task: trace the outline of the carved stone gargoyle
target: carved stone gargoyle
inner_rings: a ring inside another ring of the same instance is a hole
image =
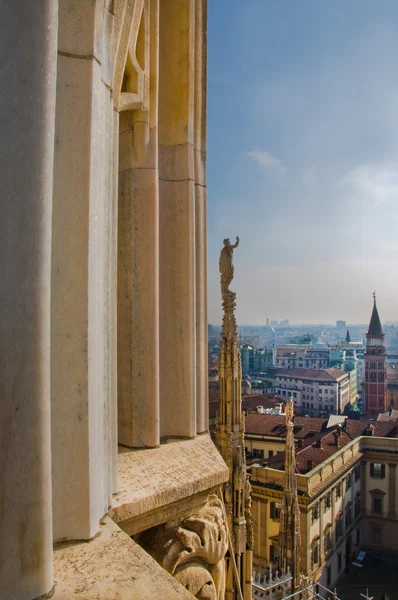
[[[225,562],[224,558],[228,548],[226,525],[222,503],[216,495],[211,494],[203,507],[195,513],[178,524],[174,523],[167,523],[151,529],[140,535],[138,541],[143,548],[166,570],[172,575],[199,600],[223,600],[225,591]]]

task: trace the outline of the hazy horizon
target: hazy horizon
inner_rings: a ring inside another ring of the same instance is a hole
[[[332,328],[336,326],[336,323],[325,323],[317,323],[295,322],[291,322],[289,319],[289,325],[281,327],[281,329],[295,328],[316,327],[328,327]],[[245,327],[258,327],[265,326],[265,323],[260,323],[238,322],[238,329]],[[368,327],[369,323],[347,323],[347,328],[361,327],[362,328]],[[387,321],[386,323],[382,322],[382,326],[394,326],[398,325],[398,321]],[[219,326],[221,327],[222,322],[210,322],[209,320],[209,325]],[[280,327],[278,324],[276,327]]]
[[[398,283],[394,274],[398,271],[398,96],[397,60],[398,52],[398,3],[391,1],[355,0],[326,3],[310,0],[300,3],[284,0],[275,3],[253,0],[244,4],[235,0],[209,2],[208,101],[208,321],[218,323],[222,320],[218,262],[223,238],[240,236],[240,246],[234,252],[235,278],[230,288],[237,293],[237,323],[263,324],[267,318],[312,324],[332,323],[339,319],[368,324],[373,304],[372,292],[376,289],[380,317],[383,322],[398,320]]]

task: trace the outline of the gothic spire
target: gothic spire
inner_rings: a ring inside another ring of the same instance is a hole
[[[279,567],[286,570],[289,566],[293,576],[292,587],[292,592],[299,585],[300,569],[300,544],[301,540],[300,529],[300,512],[297,493],[296,470],[296,460],[294,436],[293,430],[294,428],[293,418],[294,412],[294,405],[291,397],[286,405],[286,433],[285,464],[283,494],[280,518],[279,543],[280,548]]]
[[[349,330],[347,327],[346,338],[345,340],[348,345],[351,341]]]
[[[370,322],[369,327],[367,334],[370,335],[383,335],[382,327],[381,324],[378,312],[376,301],[376,294],[374,291],[373,295],[374,301],[373,309]]]
[[[251,600],[252,596],[251,582],[252,572],[253,531],[252,524],[250,484],[246,472],[246,462],[244,440],[245,421],[242,409],[241,391],[242,379],[241,357],[239,347],[239,337],[235,315],[236,301],[236,294],[228,288],[233,278],[234,270],[232,262],[233,250],[239,243],[238,237],[236,243],[233,247],[228,239],[224,240],[224,246],[220,258],[221,287],[223,311],[223,317],[219,369],[220,402],[216,433],[217,446],[229,469],[229,480],[224,486],[223,495],[233,547],[227,557],[227,569],[226,600],[236,600],[241,597],[237,588],[240,587],[244,600]],[[239,582],[236,581],[236,573],[239,573]]]

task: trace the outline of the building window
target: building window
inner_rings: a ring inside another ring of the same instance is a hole
[[[373,525],[372,528],[372,543],[379,544],[383,543],[382,542],[382,529],[380,525]]]
[[[264,450],[262,449],[253,449],[253,456],[257,458],[264,458]]]
[[[354,514],[356,519],[360,514],[360,493],[358,492],[355,497]]]
[[[312,568],[316,567],[319,563],[319,538],[318,538],[312,542],[311,547],[311,564]]]
[[[325,556],[327,556],[332,550],[332,525],[328,524],[324,532],[324,548]]]
[[[341,497],[342,493],[342,484],[343,483],[339,482],[336,487],[336,497],[337,499]]]
[[[351,488],[352,482],[352,478],[351,474],[349,474],[346,479],[346,488],[347,490]]]
[[[329,492],[325,495],[324,499],[325,507],[325,511],[329,509],[331,506],[331,492]]]
[[[330,586],[331,582],[331,566],[327,566],[327,586]]]
[[[372,496],[372,512],[376,514],[383,514],[383,499],[380,497]]]
[[[336,521],[335,535],[336,539],[336,543],[342,538],[343,532],[342,514],[340,512],[337,516]]]
[[[315,503],[312,509],[312,523],[319,519],[319,503]]]
[[[360,531],[361,530],[357,529],[356,536],[356,545],[359,546],[360,544]]]
[[[356,483],[359,479],[360,481],[360,465],[357,465],[355,468],[354,472],[355,476],[355,481]]]
[[[273,457],[274,453],[272,450],[269,450],[268,452],[268,456],[269,458]]]
[[[279,556],[278,547],[276,544],[271,544],[270,547],[270,562],[276,564],[278,561]]]
[[[276,520],[280,520],[281,504],[275,502],[271,502],[270,505],[270,515],[271,519]]]
[[[385,465],[380,463],[371,463],[370,466],[370,474],[372,478],[380,479],[384,479],[385,477]]]
[[[352,521],[352,514],[351,503],[349,503],[346,508],[345,513],[345,526],[347,530],[351,525]]]

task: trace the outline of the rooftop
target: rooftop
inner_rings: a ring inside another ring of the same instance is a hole
[[[258,434],[266,436],[280,437],[285,438],[286,432],[286,417],[283,415],[273,415],[247,414],[245,422],[245,426],[246,434]],[[303,439],[310,435],[318,434],[322,431],[326,431],[327,420],[319,418],[300,417],[296,416],[294,419],[294,434],[296,439]]]
[[[299,441],[296,447],[297,472],[304,474],[317,466],[341,448],[356,438],[362,435],[372,435],[376,437],[397,437],[398,431],[398,425],[395,420],[384,421],[380,420],[372,422],[366,419],[356,420],[345,419],[344,426],[335,425],[328,428],[328,419],[300,417],[296,416],[294,420],[294,438]],[[246,416],[246,435],[260,435],[285,439],[286,433],[285,415],[271,415],[251,414]],[[284,469],[284,454],[283,450],[273,457],[264,460],[262,465],[277,469]]]
[[[398,421],[398,410],[394,409],[391,409],[391,410],[384,413],[380,413],[378,416],[377,420],[378,422],[383,421],[394,421],[394,422]]]
[[[261,406],[266,409],[270,409],[275,408],[278,403],[282,402],[286,402],[286,399],[279,398],[275,393],[257,394],[253,393],[251,394],[242,396],[242,409],[247,413],[256,411],[257,406]],[[209,419],[215,418],[219,408],[219,404],[220,394],[218,386],[209,386]]]
[[[322,381],[338,381],[344,378],[348,378],[347,373],[338,368],[318,369],[309,369],[300,368],[296,369],[279,369],[276,376],[290,376],[288,377],[307,379]]]
[[[397,379],[398,379],[398,369],[395,368],[391,366],[387,366],[387,380],[391,382]]]

